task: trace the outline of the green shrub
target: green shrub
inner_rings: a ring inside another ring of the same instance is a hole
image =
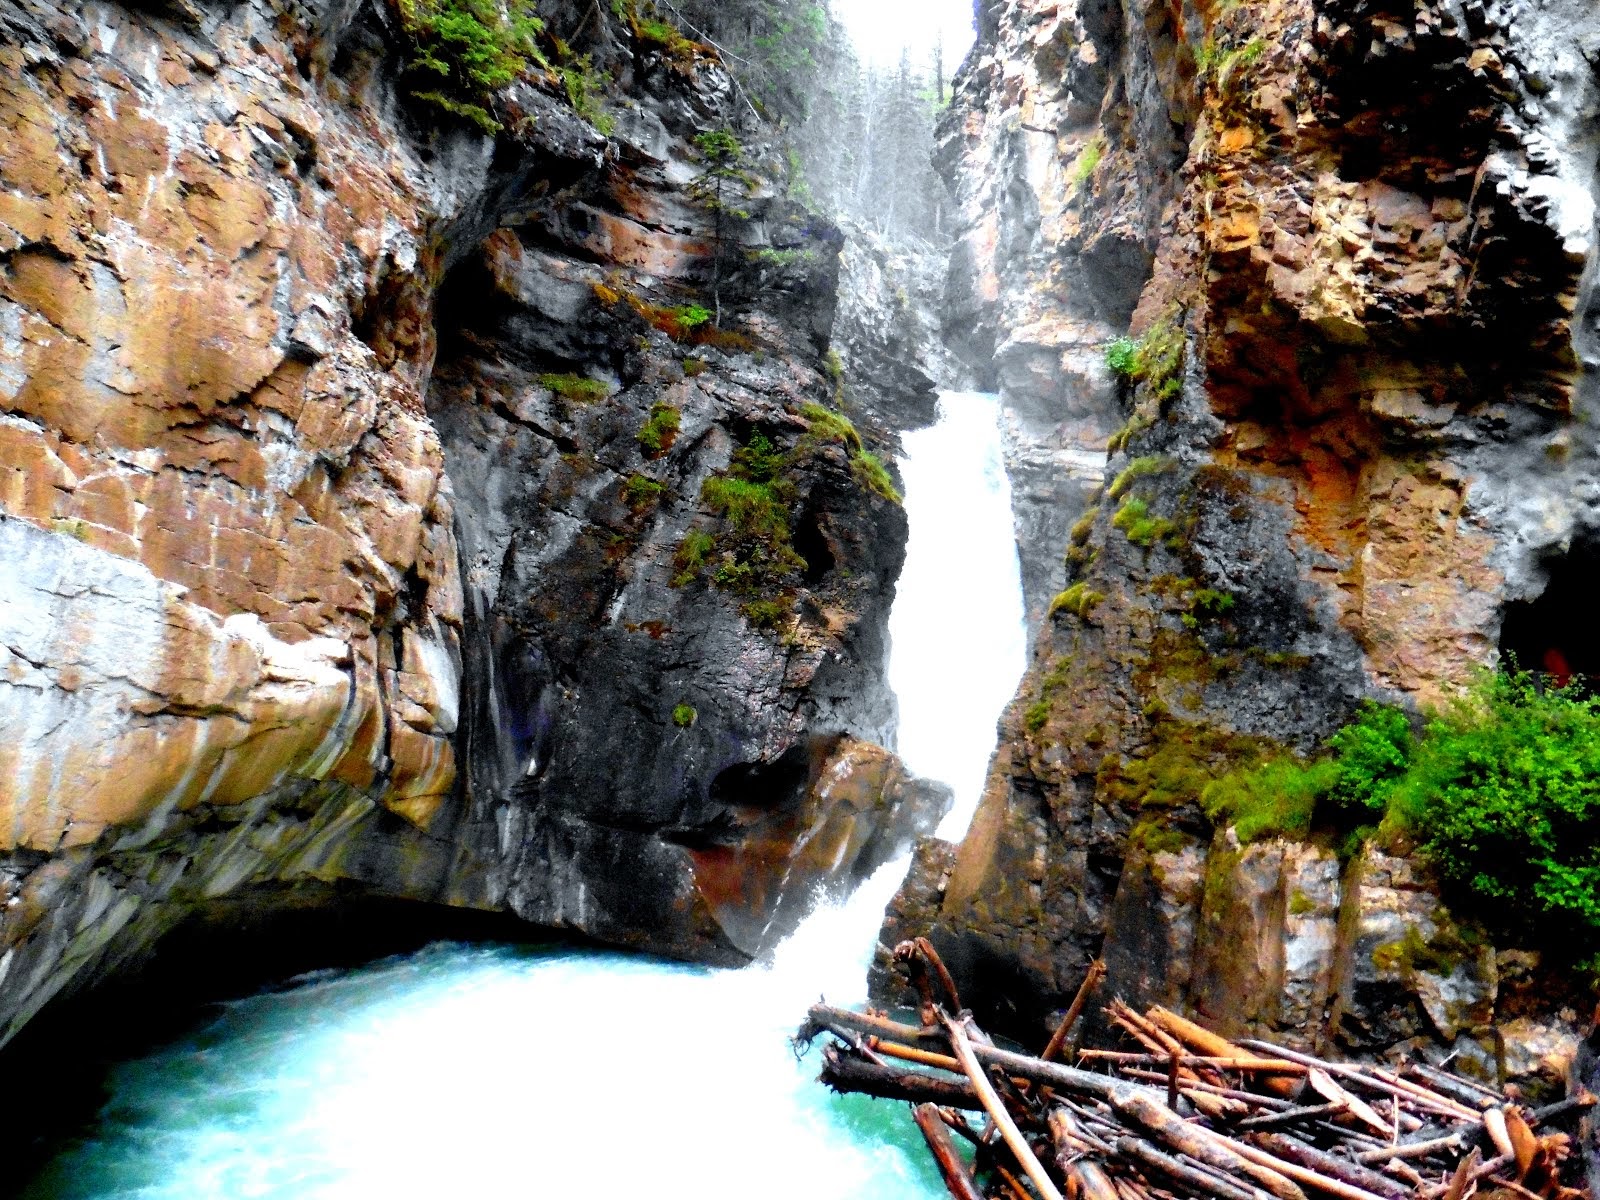
[[[1329,792],[1329,800],[1351,817],[1376,822],[1386,811],[1396,788],[1406,773],[1414,748],[1410,718],[1401,709],[1368,701],[1361,705],[1355,720],[1333,735],[1328,745],[1337,757],[1339,775]]]
[[[708,368],[705,361],[697,358],[690,357],[684,359],[682,363],[682,369],[686,378],[695,378],[705,373]]]
[[[808,435],[819,441],[840,443],[854,450],[862,449],[862,438],[848,417],[814,403],[802,405],[801,414],[809,422]]]
[[[587,404],[606,399],[609,394],[609,387],[603,382],[571,373],[547,374],[540,376],[539,384],[556,395],[573,402]]]
[[[1048,721],[1052,708],[1051,700],[1046,696],[1031,704],[1026,711],[1024,717],[1024,723],[1029,732],[1036,733],[1040,731]]]
[[[521,75],[532,64],[545,65],[535,40],[544,27],[532,2],[512,0],[503,7],[499,0],[394,0],[400,27],[408,46],[406,73],[414,79],[413,93],[417,98],[475,123],[486,132],[495,133],[501,127],[486,107],[489,96]]]
[[[634,472],[623,484],[623,497],[628,506],[636,510],[647,508],[658,502],[665,489],[664,484]]]
[[[709,323],[713,317],[713,313],[702,306],[691,304],[671,310],[676,323],[685,334],[691,334],[696,330]]]
[[[747,602],[741,606],[741,611],[753,627],[770,629],[778,627],[789,613],[790,607],[781,601],[769,599],[760,599]]]
[[[1388,791],[1390,825],[1413,830],[1427,857],[1464,906],[1494,928],[1600,969],[1600,700],[1575,687],[1543,689],[1528,673],[1515,671],[1484,677],[1467,696],[1432,719],[1413,749],[1405,776],[1393,785],[1383,776],[1379,787]]]
[[[693,581],[700,574],[716,547],[715,537],[703,530],[693,528],[685,534],[675,553],[674,562],[677,572],[671,582],[673,587],[682,587]]]
[[[1229,593],[1209,588],[1201,588],[1193,593],[1191,604],[1195,612],[1211,615],[1221,615],[1230,611],[1237,605],[1236,597]]]
[[[774,603],[783,614],[789,610],[787,600],[778,600],[795,576],[806,569],[806,562],[792,547],[788,508],[794,497],[794,485],[783,476],[791,457],[779,451],[765,434],[756,431],[734,454],[727,473],[705,480],[700,497],[709,509],[723,519],[723,527],[715,536],[692,530],[679,546],[675,560],[679,572],[673,582],[680,587],[700,575],[716,551],[721,559],[711,579],[717,588],[749,598],[743,609],[754,625],[775,625],[765,605]]]
[[[667,402],[658,402],[653,405],[647,418],[636,435],[636,439],[647,457],[656,458],[670,449],[681,426],[681,411]]]
[[[672,718],[675,725],[680,728],[687,729],[694,724],[697,718],[697,710],[692,706],[686,703],[678,703],[672,711]]]

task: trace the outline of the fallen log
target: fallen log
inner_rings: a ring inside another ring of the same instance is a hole
[[[973,1088],[991,1119],[999,1129],[1006,1144],[1038,1191],[1042,1200],[1062,1200],[1061,1194],[1047,1174],[984,1074],[969,1039],[959,1023],[947,1017],[944,1021],[950,1036],[951,1046],[966,1072]]]
[[[966,1081],[942,1078],[925,1072],[895,1069],[871,1063],[830,1046],[824,1052],[820,1081],[837,1091],[858,1093],[882,1099],[905,1101],[914,1104],[928,1103],[974,1111],[983,1111],[977,1095]]]
[[[935,1105],[926,1102],[913,1108],[913,1117],[924,1137],[947,1188],[954,1200],[984,1200],[956,1147],[946,1124]]]
[[[1268,1200],[1267,1193],[1228,1181],[1198,1167],[1191,1166],[1178,1159],[1136,1139],[1124,1137],[1117,1142],[1116,1149],[1125,1158],[1156,1170],[1179,1182],[1199,1189],[1202,1194],[1214,1196],[1221,1200]]]
[[[1283,1134],[1257,1133],[1250,1138],[1250,1142],[1273,1154],[1277,1158],[1292,1162],[1360,1190],[1395,1200],[1405,1200],[1406,1190],[1394,1181],[1360,1164],[1341,1159]]]

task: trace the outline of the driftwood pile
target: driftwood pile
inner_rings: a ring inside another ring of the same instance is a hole
[[[1048,1047],[1036,1058],[995,1047],[964,1011],[950,976],[925,938],[896,948],[922,992],[921,1026],[818,1004],[799,1033],[803,1043],[828,1034],[821,1080],[838,1091],[906,1101],[955,1200],[1318,1200],[1468,1200],[1476,1191],[1508,1200],[1580,1200],[1588,1194],[1567,1184],[1577,1173],[1569,1128],[1597,1101],[1586,1092],[1537,1110],[1521,1107],[1514,1096],[1418,1062],[1393,1067],[1331,1062],[1256,1040],[1228,1040],[1160,1006],[1141,1014],[1116,1001],[1105,1012],[1142,1050],[1076,1050],[1077,1067],[1057,1061],[1105,967],[1096,962]],[[957,1136],[976,1147],[970,1159],[957,1148]]]

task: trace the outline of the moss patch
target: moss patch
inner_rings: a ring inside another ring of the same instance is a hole
[[[1087,620],[1094,610],[1105,598],[1103,594],[1090,588],[1086,583],[1079,581],[1054,597],[1050,606],[1049,615],[1053,616],[1062,611],[1068,612],[1083,620]]]
[[[540,385],[563,399],[582,404],[590,404],[606,399],[609,395],[609,387],[603,382],[571,373],[546,374],[539,377]]]
[[[1170,535],[1177,527],[1171,520],[1152,514],[1147,501],[1140,497],[1129,497],[1113,518],[1113,526],[1123,532],[1129,541],[1142,547],[1149,548],[1157,541]]]

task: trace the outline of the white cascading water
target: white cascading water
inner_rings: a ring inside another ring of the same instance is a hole
[[[797,1060],[787,1039],[819,994],[844,1005],[864,1000],[866,970],[882,911],[906,869],[903,861],[884,867],[847,902],[820,908],[764,965],[722,972],[605,952],[441,945],[359,970],[316,973],[282,991],[229,1004],[220,1018],[182,1042],[116,1069],[94,1131],[62,1153],[24,1194],[32,1199],[136,1197],[140,1200],[417,1200],[560,1196],[924,1200],[944,1194],[902,1105],[834,1095],[815,1082],[816,1054]],[[1020,583],[993,397],[953,393],[942,398],[938,425],[907,436],[903,463],[912,541],[893,616],[891,676],[902,702],[901,752],[913,769],[953,785],[958,802],[940,832],[958,837],[975,809],[999,714],[1023,669],[1024,639]]]

